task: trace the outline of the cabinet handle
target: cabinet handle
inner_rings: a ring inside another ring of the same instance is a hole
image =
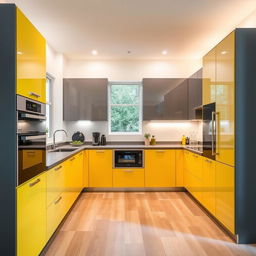
[[[63,167],[61,166],[59,166],[54,169],[56,171],[57,171]]]
[[[96,153],[104,153],[106,151],[102,150],[97,150]]]
[[[124,172],[129,173],[133,172],[133,170],[124,170]]]
[[[195,155],[193,154],[194,157],[198,158],[198,155]]]
[[[79,155],[81,156],[83,154],[82,151]]]
[[[37,152],[34,151],[27,151],[27,154],[33,155]]]
[[[28,93],[32,96],[39,98],[42,96],[33,92]]]
[[[54,203],[55,205],[59,203],[61,201],[62,197],[61,195]]]
[[[69,160],[71,161],[75,160],[75,157],[74,157]]]
[[[205,159],[205,162],[213,164],[211,163],[213,162],[207,159]]]
[[[41,181],[39,178],[37,180],[29,184],[30,187],[32,187]]]
[[[164,153],[166,151],[164,150],[156,150],[157,153]]]

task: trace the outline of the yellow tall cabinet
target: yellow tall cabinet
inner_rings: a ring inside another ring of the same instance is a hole
[[[164,150],[161,149],[157,150],[145,150],[145,187],[175,187],[175,150]]]
[[[217,134],[216,143],[217,151],[216,160],[229,165],[234,166],[234,148],[235,144],[234,127],[234,118],[235,102],[234,98],[235,92],[235,32],[233,32],[217,45],[216,50],[216,108]]]
[[[45,103],[46,101],[46,42],[44,38],[33,25],[17,7],[16,9],[17,29],[16,33],[17,37],[17,94]]]
[[[17,187],[17,256],[35,256],[39,254],[45,245],[46,241],[46,173],[42,173],[36,177]]]
[[[202,98],[203,105],[204,105],[215,102],[215,90],[216,70],[216,50],[214,47],[211,51],[206,54],[203,58],[203,81],[202,85],[203,93],[203,100]]]

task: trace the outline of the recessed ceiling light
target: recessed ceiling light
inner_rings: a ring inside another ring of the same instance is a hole
[[[223,55],[225,55],[229,52],[227,51],[221,51],[222,56]]]
[[[18,55],[22,55],[24,53],[20,51],[17,52]]]
[[[91,54],[92,52],[92,55],[97,55],[98,53],[98,51],[96,50],[92,50]]]
[[[162,53],[162,55],[167,55],[168,51],[167,53],[167,50],[163,50]]]

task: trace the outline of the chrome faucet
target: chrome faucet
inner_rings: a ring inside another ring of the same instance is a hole
[[[66,135],[67,138],[68,136],[67,132],[63,129],[57,129],[59,130],[55,130],[53,134],[53,144],[52,148],[55,149],[56,147],[55,136],[57,132],[62,131],[63,131]]]

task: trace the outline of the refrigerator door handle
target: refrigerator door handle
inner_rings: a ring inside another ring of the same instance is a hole
[[[211,144],[212,152],[212,156],[215,156],[216,154],[216,148],[214,144],[214,143],[216,144],[214,140],[214,136],[216,136],[216,112],[213,111],[212,113],[211,126]]]

